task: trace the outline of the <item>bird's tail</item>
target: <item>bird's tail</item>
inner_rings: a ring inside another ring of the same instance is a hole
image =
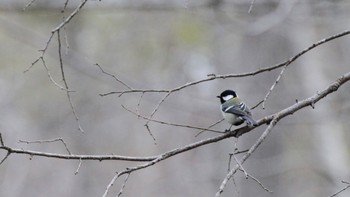
[[[258,125],[256,121],[250,116],[244,115],[246,116],[242,116],[242,117],[246,122],[248,126],[257,126]]]

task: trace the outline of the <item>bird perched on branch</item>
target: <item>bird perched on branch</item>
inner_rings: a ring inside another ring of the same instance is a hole
[[[257,122],[252,118],[252,115],[248,106],[243,102],[241,100],[237,95],[235,91],[231,90],[225,90],[218,96],[217,96],[220,100],[221,103],[220,108],[223,116],[226,121],[231,124],[229,131],[233,125],[237,126],[240,125],[244,122],[246,122],[249,127],[256,126],[257,126]]]

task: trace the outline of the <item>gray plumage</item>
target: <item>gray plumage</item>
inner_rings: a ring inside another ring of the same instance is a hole
[[[222,104],[220,106],[224,119],[231,124],[236,126],[241,124],[244,122],[246,122],[248,126],[257,126],[257,122],[252,118],[252,115],[250,110],[248,106],[243,102],[241,100],[236,94],[234,91],[230,90],[225,90],[219,97]]]

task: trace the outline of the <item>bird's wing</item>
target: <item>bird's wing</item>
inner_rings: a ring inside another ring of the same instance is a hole
[[[222,109],[223,111],[227,113],[231,113],[238,116],[242,117],[247,123],[248,125],[252,125],[257,126],[257,122],[252,118],[250,112],[244,111],[244,106],[242,111],[242,107],[232,105],[227,107],[226,108],[223,104]]]
[[[249,116],[249,114],[242,110],[239,106],[238,104],[238,106],[232,105],[227,106],[223,105],[222,108],[223,111],[227,113],[231,113],[239,116]]]

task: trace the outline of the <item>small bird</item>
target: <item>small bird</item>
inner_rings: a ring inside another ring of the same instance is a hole
[[[221,103],[220,108],[223,116],[225,120],[231,124],[229,131],[233,125],[237,126],[240,125],[244,122],[246,122],[249,127],[256,126],[257,126],[257,122],[252,118],[252,115],[248,106],[243,102],[241,100],[237,95],[235,91],[231,90],[225,90],[218,96],[217,96],[220,100]]]

